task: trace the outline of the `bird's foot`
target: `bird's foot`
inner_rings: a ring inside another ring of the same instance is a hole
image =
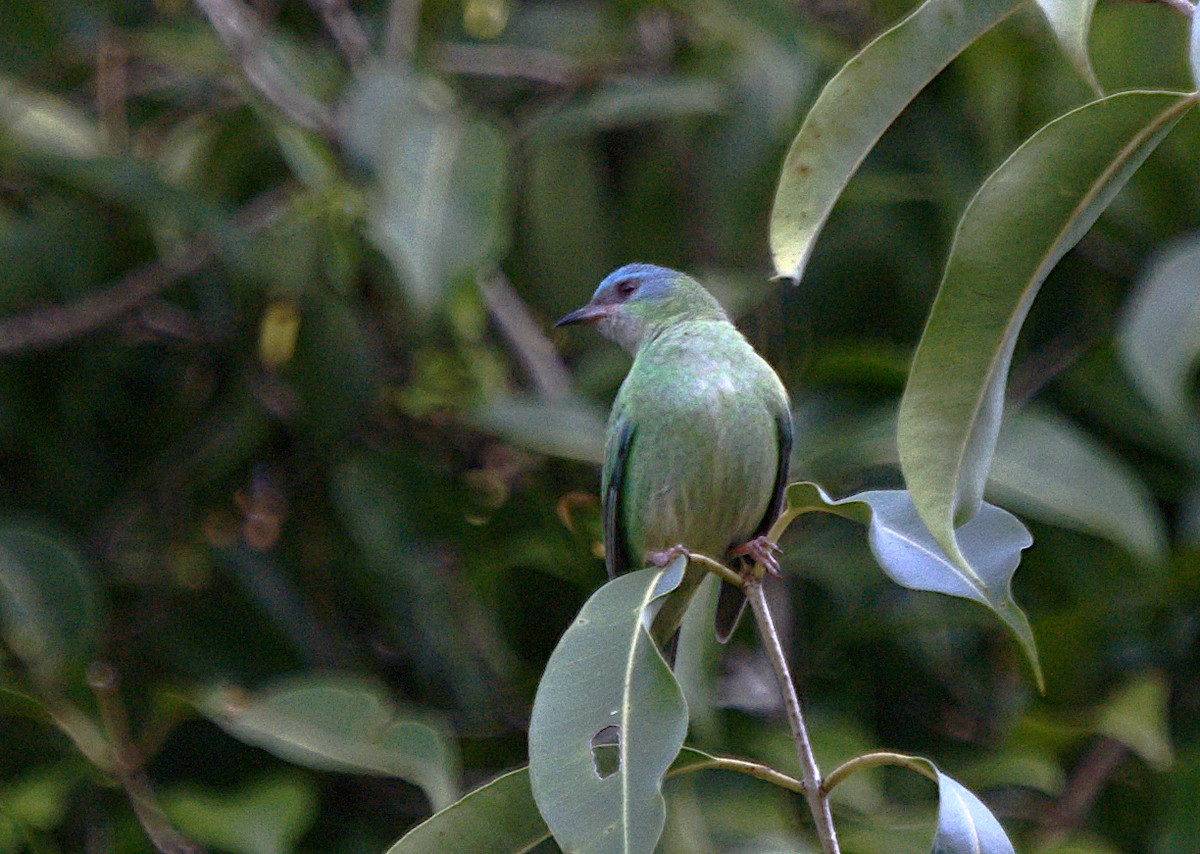
[[[778,544],[764,535],[760,535],[730,550],[729,555],[733,557],[748,557],[753,561],[759,564],[770,574],[776,576],[781,576],[779,557],[781,550]]]
[[[689,550],[682,544],[677,543],[665,549],[648,551],[645,556],[647,564],[658,567],[665,567],[677,557],[689,555]]]

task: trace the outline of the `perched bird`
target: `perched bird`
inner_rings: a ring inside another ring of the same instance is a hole
[[[779,378],[732,323],[719,303],[694,279],[680,272],[648,264],[628,264],[607,275],[586,305],[561,317],[556,326],[587,322],[635,357],[616,397],[608,424],[602,483],[605,559],[609,576],[648,565],[662,565],[685,549],[728,563],[744,555],[777,572],[776,545],[765,536],[781,510],[793,433],[788,396]],[[664,646],[674,634],[704,571],[691,565],[680,588],[664,604],[654,622],[654,638]],[[717,635],[724,642],[733,630],[745,603],[739,588],[723,582],[717,613]]]

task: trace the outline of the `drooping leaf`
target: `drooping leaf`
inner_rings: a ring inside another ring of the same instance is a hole
[[[179,830],[189,838],[234,854],[281,854],[292,851],[317,815],[317,791],[315,782],[294,773],[263,778],[233,791],[216,791],[190,784],[180,784],[163,792],[161,799],[164,811]]]
[[[348,146],[374,170],[377,186],[368,214],[371,238],[388,257],[401,280],[407,301],[419,313],[427,315],[442,304],[447,288],[465,278],[471,278],[487,261],[495,259],[508,239],[504,210],[508,152],[506,142],[496,127],[461,110],[451,91],[440,81],[381,66],[361,74],[348,98],[343,124]]]
[[[91,655],[102,624],[101,604],[94,580],[80,553],[60,532],[32,522],[6,521],[0,524],[0,631],[7,646],[19,657],[35,679],[46,686],[58,686],[71,668],[83,668]]]
[[[1037,0],[1038,5],[1050,26],[1064,53],[1087,83],[1099,95],[1104,94],[1092,67],[1088,46],[1088,36],[1096,0]]]
[[[1081,531],[1117,543],[1146,564],[1159,565],[1165,560],[1167,546],[1166,527],[1153,495],[1137,473],[1123,459],[1064,418],[1035,406],[1009,417],[1002,428],[987,486],[988,496],[1038,520]]]
[[[830,80],[810,110],[787,155],[776,192],[770,226],[770,246],[777,274],[799,281],[818,235],[843,189],[871,149],[904,108],[955,56],[1020,4],[1014,0],[926,0],[910,14],[866,46]]]
[[[197,699],[199,709],[230,735],[293,763],[320,770],[399,777],[422,788],[436,809],[450,804],[457,795],[459,772],[458,754],[445,723],[433,713],[398,707],[376,683],[350,676],[307,675],[285,678],[251,694],[228,688],[212,688]]]
[[[1170,686],[1165,676],[1156,670],[1133,675],[1117,689],[1100,710],[1096,725],[1096,731],[1124,744],[1156,771],[1165,772],[1172,764],[1174,752],[1170,735]]]
[[[973,793],[929,763],[936,770],[939,794],[937,825],[932,851],[936,854],[1014,854],[1013,846],[999,823],[988,809]]]
[[[872,553],[883,570],[895,582],[909,589],[941,593],[980,602],[998,615],[1016,635],[1029,660],[1039,687],[1044,685],[1036,647],[1027,618],[1012,598],[1011,582],[1023,550],[1033,542],[1026,528],[1011,514],[996,506],[984,503],[979,513],[956,532],[963,560],[952,560],[933,538],[916,511],[909,494],[902,490],[880,490],[863,492],[838,500],[830,499],[818,485],[801,481],[788,486],[784,511],[773,530],[779,532],[799,514],[816,511],[832,513],[868,526],[868,539]]]
[[[1191,96],[1175,93],[1134,91],[1097,100],[1060,117],[1038,131],[992,173],[973,198],[959,223],[939,291],[915,355],[899,413],[898,446],[902,469],[914,503],[939,544],[955,562],[963,563],[954,528],[978,511],[997,438],[1009,365],[1020,329],[1043,280],[1060,258],[1081,238],[1175,122],[1193,103]]]
[[[530,774],[533,794],[542,815],[562,848],[598,854],[605,852],[652,852],[665,822],[665,804],[661,790],[662,778],[679,753],[687,727],[687,709],[679,686],[650,636],[648,608],[680,585],[687,562],[681,556],[664,570],[648,569],[623,575],[602,587],[586,603],[551,655],[536,694],[529,730]],[[609,737],[617,742],[615,763],[603,762],[597,748]]]
[[[1138,283],[1124,310],[1117,335],[1118,352],[1123,365],[1141,394],[1184,444],[1193,448],[1200,447],[1199,408],[1190,385],[1200,360],[1200,244],[1200,235],[1193,235],[1162,250]]]

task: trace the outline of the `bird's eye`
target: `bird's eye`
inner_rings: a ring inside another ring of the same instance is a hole
[[[620,281],[616,285],[616,291],[621,298],[627,298],[637,291],[638,287],[636,280],[630,279],[625,279]]]

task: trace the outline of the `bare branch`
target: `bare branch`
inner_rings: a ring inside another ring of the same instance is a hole
[[[309,0],[310,5],[318,12],[325,26],[352,67],[360,65],[369,57],[369,45],[366,33],[359,20],[349,7],[347,0]]]
[[[523,365],[541,396],[548,400],[562,400],[570,394],[570,376],[552,343],[532,317],[521,298],[501,271],[497,270],[489,275],[478,278],[478,286],[487,309],[502,334]]]
[[[0,320],[0,355],[50,348],[94,331],[118,319],[184,277],[201,269],[214,259],[216,252],[206,239],[198,238],[170,259],[157,259],[125,276],[106,289],[89,294],[71,303],[40,307]],[[276,221],[286,207],[286,201],[277,190],[267,192],[248,203],[234,218],[234,226],[245,234],[260,231]]]
[[[265,25],[252,11],[237,0],[195,0],[196,4],[206,16],[222,40],[241,66],[248,80],[265,98],[291,119],[306,128],[327,135],[332,134],[333,122],[327,107],[296,87],[270,56],[265,45]]]

